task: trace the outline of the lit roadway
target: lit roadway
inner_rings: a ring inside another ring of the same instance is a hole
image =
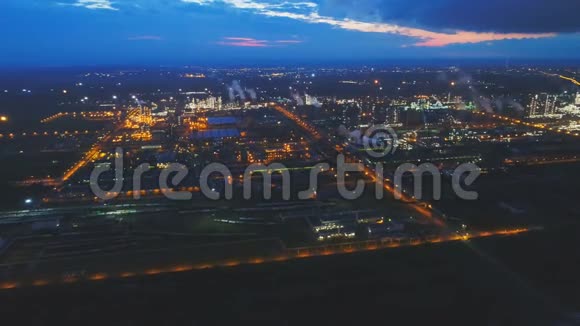
[[[501,121],[510,123],[516,125],[520,125],[529,127],[541,130],[548,131],[564,135],[575,136],[580,136],[580,133],[576,132],[568,131],[567,130],[550,127],[544,124],[538,123],[534,123],[523,121],[519,119],[509,117],[493,113],[490,113],[482,111],[474,112],[474,114],[491,118]]]
[[[250,256],[201,262],[195,262],[167,263],[163,266],[156,266],[152,264],[150,268],[138,268],[134,270],[118,271],[103,271],[89,270],[81,275],[60,274],[56,276],[37,279],[6,281],[0,283],[0,289],[12,289],[27,286],[43,286],[51,284],[60,284],[73,283],[81,281],[97,281],[115,278],[126,278],[205,269],[231,267],[246,264],[261,264],[323,256],[348,254],[352,253],[409,246],[413,246],[454,241],[464,241],[472,239],[494,236],[507,236],[520,234],[533,230],[528,228],[518,228],[516,229],[505,229],[493,231],[465,233],[449,232],[439,235],[434,235],[418,238],[383,238],[383,239],[297,248],[283,248],[274,253],[257,256]],[[437,225],[444,226],[443,221],[436,217],[430,205],[417,202],[406,195],[402,194],[403,201],[407,202],[419,213],[428,218],[433,218]],[[323,140],[319,132],[309,124],[303,121],[296,115],[279,106],[275,106],[276,110],[299,125],[317,140]],[[375,171],[369,167],[365,167],[364,174],[374,182],[378,182]],[[341,146],[326,143],[340,153],[346,152]],[[389,193],[395,193],[394,189],[384,181],[383,186]],[[75,170],[79,169],[89,160],[89,155],[83,164],[75,165]]]
[[[17,137],[38,136],[56,136],[64,134],[65,135],[80,135],[84,134],[86,135],[90,133],[95,133],[95,131],[83,130],[66,130],[64,131],[55,131],[47,132],[49,131],[40,132],[34,131],[30,132],[12,133],[4,134],[0,134],[0,139],[4,138],[13,139]]]
[[[274,108],[280,113],[295,123],[309,133],[312,138],[316,140],[321,140],[322,138],[319,132],[312,126],[308,123],[304,121],[298,116],[279,105],[274,105]]]
[[[145,269],[118,272],[100,271],[88,271],[81,276],[64,274],[57,277],[50,277],[26,281],[7,281],[0,283],[0,290],[5,290],[31,286],[44,286],[54,284],[68,284],[83,281],[99,281],[110,279],[126,278],[192,271],[197,270],[232,267],[242,265],[252,265],[301,259],[316,257],[347,254],[384,249],[457,241],[466,241],[472,239],[496,236],[509,236],[521,234],[535,229],[519,228],[460,235],[454,234],[421,238],[399,239],[385,238],[385,239],[307,247],[284,249],[278,254],[251,257],[243,259],[225,259],[214,261],[193,263],[178,263],[171,265],[153,267]]]
[[[541,165],[559,164],[570,163],[575,163],[580,162],[580,157],[576,156],[572,156],[568,157],[564,156],[562,157],[530,157],[519,159],[513,160],[509,159],[505,161],[506,164],[515,165],[528,165],[526,166]]]
[[[67,181],[77,172],[87,164],[98,157],[99,154],[106,143],[112,139],[115,133],[122,129],[123,124],[122,122],[115,127],[114,131],[104,134],[101,140],[96,143],[84,154],[82,158],[71,167],[64,172],[63,176],[59,179],[53,179],[49,178],[45,179],[35,179],[23,181],[21,184],[31,184],[39,182],[48,186],[60,186]],[[111,112],[101,113],[92,113],[82,112],[78,115],[85,116],[104,117],[111,118],[115,115]],[[71,115],[76,116],[76,113],[59,113],[40,121],[43,123],[47,123],[61,117]],[[22,133],[22,136],[33,135],[33,136],[42,135],[46,136],[51,135],[47,132],[41,133],[34,132],[30,133]],[[129,110],[126,119],[136,114],[139,112],[135,110]],[[83,132],[75,131],[65,131],[64,134],[78,134]],[[15,134],[8,134],[7,137],[14,138]],[[0,134],[0,138],[2,138],[6,135]],[[59,134],[56,130],[53,135]],[[88,129],[83,133],[88,134]]]
[[[555,74],[543,72],[542,73],[549,76],[554,76],[559,78],[565,80],[569,81],[578,86],[580,86],[580,82],[575,79],[571,77],[564,76],[559,74]]]
[[[559,78],[570,81],[576,85],[580,86],[580,82],[573,78],[564,76],[562,75],[558,75]]]
[[[86,152],[83,158],[70,168],[66,170],[62,178],[62,182],[66,182],[68,180],[79,170],[83,167],[89,162],[97,158],[102,149],[102,145],[111,139],[111,132],[103,136],[101,141],[93,145],[88,152]]]
[[[104,135],[102,139],[91,147],[89,151],[83,156],[83,158],[65,172],[61,180],[63,183],[70,179],[72,176],[87,164],[98,157],[105,144],[113,138],[115,133],[122,129],[124,125],[122,121],[115,129],[115,130]],[[135,110],[130,110],[127,116],[127,120],[131,115],[135,115],[139,112]]]
[[[435,224],[439,226],[444,226],[444,222],[438,217],[434,213],[431,205],[418,202],[401,191],[400,195],[403,202],[407,203],[418,213],[424,217],[432,219]],[[298,116],[279,105],[272,106],[280,113],[297,124],[313,137],[316,140],[324,140],[320,133],[313,126],[299,118]],[[395,194],[395,190],[388,179],[382,180],[377,180],[377,173],[370,167],[365,164],[363,173],[375,183],[381,182],[384,189],[388,192],[394,195]],[[339,153],[344,154],[346,159],[352,161],[358,161],[358,158],[349,154],[342,145],[336,144],[332,144],[329,142],[325,145],[328,145]]]

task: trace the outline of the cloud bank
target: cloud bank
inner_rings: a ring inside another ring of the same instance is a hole
[[[243,47],[263,47],[284,46],[286,45],[302,43],[302,41],[298,40],[260,40],[252,38],[244,37],[226,37],[221,40],[217,44],[226,46]]]
[[[580,11],[580,1],[572,0],[491,0],[479,1],[451,0],[324,0],[320,4],[320,12],[333,16],[364,20],[388,22],[432,30],[451,29],[485,32],[510,33],[544,33],[551,32],[564,33],[580,31],[580,21],[577,16]]]
[[[76,2],[72,3],[57,3],[60,5],[67,6],[80,7],[93,10],[111,10],[116,11],[119,9],[115,7],[113,7],[113,3],[109,0],[77,0]]]
[[[416,39],[415,46],[437,47],[455,44],[464,44],[516,39],[536,39],[556,36],[558,34],[551,32],[534,33],[512,32],[507,33],[499,32],[481,32],[458,29],[443,32],[383,22],[376,22],[376,18],[381,18],[384,14],[384,8],[376,4],[384,2],[376,0],[370,0],[369,3],[377,6],[362,5],[355,12],[367,9],[367,16],[375,18],[374,22],[347,17],[341,18],[320,14],[321,5],[313,2],[266,1],[246,0],[182,0],[182,2],[205,6],[211,6],[220,5],[241,10],[268,17],[283,18],[300,21],[305,23],[330,25],[336,28],[358,32],[392,34],[410,37]],[[365,1],[344,0],[334,0],[327,2],[339,4],[343,7],[350,5],[356,7]]]

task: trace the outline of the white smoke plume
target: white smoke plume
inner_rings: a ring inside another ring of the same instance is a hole
[[[520,103],[515,101],[516,100],[511,99],[509,103],[514,109],[520,113],[524,113],[525,111],[525,110],[524,106]]]
[[[228,95],[230,102],[234,102],[237,99],[244,101],[248,98],[249,98],[254,101],[258,100],[257,99],[257,95],[256,91],[252,88],[246,89],[243,88],[238,80],[233,80],[231,84],[232,85],[227,85],[228,89]]]
[[[475,98],[475,102],[477,103],[477,107],[478,107],[488,113],[494,113],[494,112],[491,101],[489,98],[482,96],[480,96]]]
[[[292,96],[294,100],[295,100],[298,106],[304,106],[304,101],[301,95],[296,91],[292,93]]]
[[[240,100],[244,101],[246,99],[246,95],[240,84],[240,82],[236,80],[235,80],[232,82],[231,89],[232,87],[235,93],[237,97],[238,96]]]
[[[317,108],[321,108],[322,107],[322,103],[319,102],[317,98],[313,98],[312,103],[313,106]]]
[[[249,97],[254,101],[258,100],[257,99],[257,94],[255,90],[251,88],[250,89],[246,89],[246,91]]]

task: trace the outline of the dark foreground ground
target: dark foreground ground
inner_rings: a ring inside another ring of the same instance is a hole
[[[0,317],[3,325],[185,325],[265,324],[270,325],[394,324],[523,325],[574,325],[579,321],[580,303],[580,263],[578,227],[563,227],[506,238],[492,238],[460,243],[450,243],[290,261],[266,265],[256,265],[161,275],[141,278],[0,291]]]

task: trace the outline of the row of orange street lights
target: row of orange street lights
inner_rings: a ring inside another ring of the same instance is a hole
[[[64,182],[71,178],[75,173],[98,156],[101,151],[102,145],[106,143],[112,139],[114,133],[119,130],[123,128],[124,123],[120,123],[115,130],[104,135],[102,139],[93,145],[88,152],[84,155],[82,159],[76,163],[63,174],[62,181]],[[131,110],[127,116],[127,120],[131,118],[138,113],[138,110]]]
[[[499,120],[507,122],[514,124],[521,125],[538,129],[557,133],[566,135],[575,136],[580,136],[580,133],[546,126],[545,124],[533,123],[528,122],[517,119],[496,114],[492,113],[488,113],[483,111],[475,112],[473,113],[475,114],[490,117]]]
[[[440,220],[433,217],[432,205],[424,203],[418,203],[415,199],[408,196],[401,189],[395,189],[389,185],[390,180],[386,179],[382,181],[383,188],[388,192],[394,195],[396,193],[401,196],[401,199],[405,202],[410,204],[416,212],[427,218],[433,219],[434,222],[439,226],[443,226],[444,223]],[[276,110],[299,125],[308,132],[316,139],[322,139],[318,131],[294,114],[285,109],[279,105],[275,105]],[[369,167],[365,166],[364,174],[368,177],[370,177],[373,182],[378,182],[375,171]],[[339,153],[345,153],[344,149],[340,145],[336,145],[335,148]]]
[[[541,74],[542,73],[549,76],[555,76],[561,78],[561,79],[569,81],[578,86],[580,86],[580,81],[576,80],[575,78],[569,77],[563,75],[550,73],[544,72],[542,70]]]
[[[280,113],[297,124],[311,134],[311,136],[315,139],[320,141],[321,137],[317,130],[309,124],[304,121],[299,117],[295,114],[291,112],[279,105],[274,105],[274,108]]]
[[[66,130],[68,131],[55,131],[47,132],[49,131],[39,132],[35,132],[37,131],[32,132],[12,133],[4,134],[0,134],[0,138],[5,138],[3,137],[12,138],[18,137],[35,136],[51,136],[66,135],[70,135],[87,134],[92,133],[88,130],[78,130],[70,131]]]
[[[0,283],[0,290],[6,290],[27,287],[47,286],[53,284],[67,284],[85,281],[101,281],[109,279],[117,279],[149,276],[170,273],[186,272],[196,270],[233,267],[241,265],[252,265],[278,262],[333,255],[343,255],[352,253],[421,245],[457,241],[467,241],[472,239],[496,236],[514,236],[534,230],[530,228],[514,228],[465,234],[451,234],[424,238],[398,239],[389,238],[356,242],[287,249],[279,254],[241,259],[237,258],[193,264],[188,262],[166,266],[116,273],[98,272],[91,273],[86,276],[66,275],[55,279],[45,278],[26,282],[10,281]]]
[[[80,112],[60,112],[52,115],[39,121],[42,123],[48,123],[56,120],[60,118],[70,116],[75,117],[79,116],[86,119],[109,119],[114,117],[115,115],[120,113],[120,111],[115,112],[113,111],[84,111]]]
[[[575,84],[575,85],[580,86],[580,82],[573,78],[561,75],[558,75],[559,78],[570,81]]]

